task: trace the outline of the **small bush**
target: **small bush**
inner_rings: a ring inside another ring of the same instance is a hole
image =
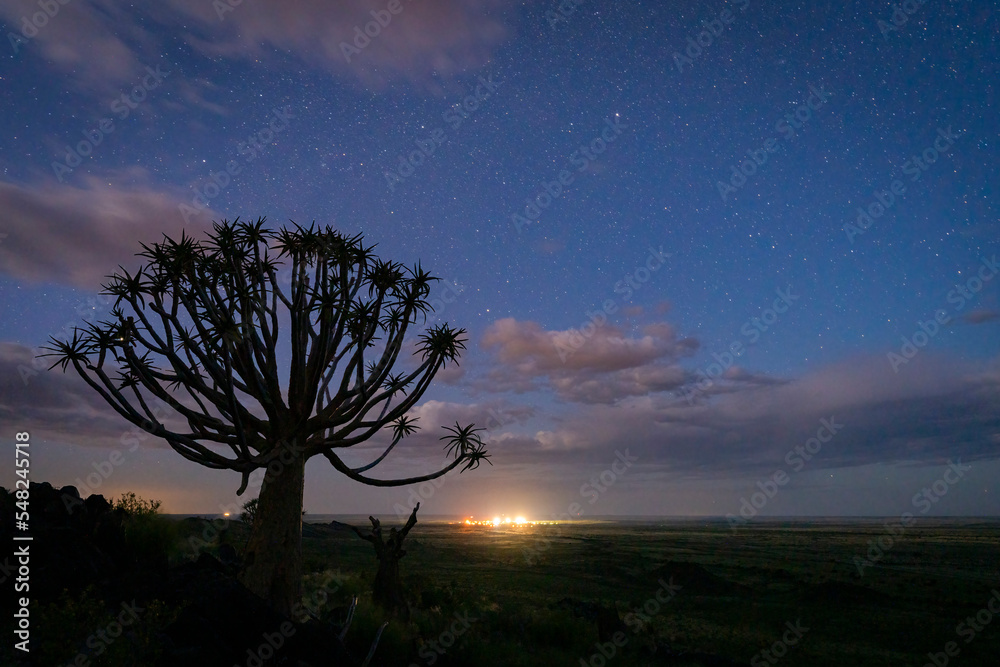
[[[166,565],[168,556],[177,539],[177,528],[174,522],[158,514],[161,502],[157,500],[144,500],[133,492],[123,494],[118,500],[113,502],[113,509],[120,514],[125,545],[136,562],[146,564],[159,564]]]
[[[131,517],[141,518],[156,515],[161,504],[159,500],[147,500],[143,499],[133,492],[123,493],[118,500],[114,501],[112,505],[113,509],[122,511]]]

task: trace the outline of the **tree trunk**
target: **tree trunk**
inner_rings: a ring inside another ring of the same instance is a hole
[[[408,606],[403,595],[399,572],[399,560],[405,552],[387,549],[379,556],[379,565],[373,585],[373,600],[385,609],[395,613],[405,620],[409,618]]]
[[[251,591],[264,599],[278,612],[290,616],[301,601],[302,557],[301,548],[304,477],[305,460],[299,455],[283,457],[267,471],[261,490],[255,518],[245,555],[240,581]]]
[[[409,607],[403,594],[399,573],[399,560],[407,554],[402,547],[404,539],[417,522],[417,513],[420,506],[419,501],[413,509],[409,518],[400,531],[394,527],[390,529],[388,539],[384,538],[380,521],[372,516],[368,517],[373,527],[368,534],[357,527],[333,521],[331,525],[348,527],[360,537],[373,545],[379,565],[373,585],[373,600],[385,609],[394,613],[405,620],[409,620]]]

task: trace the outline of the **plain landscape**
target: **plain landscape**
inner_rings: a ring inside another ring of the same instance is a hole
[[[96,495],[66,525],[58,525],[57,490],[34,484],[32,496],[45,507],[51,523],[38,528],[39,547],[47,550],[37,575],[49,589],[37,591],[32,603],[37,665],[167,665],[186,658],[191,664],[262,665],[356,664],[368,654],[371,665],[568,665],[915,665],[987,665],[1000,651],[1000,634],[991,622],[1000,601],[1000,519],[923,518],[902,528],[897,519],[764,519],[733,528],[725,519],[647,518],[475,525],[460,518],[429,517],[418,521],[406,539],[399,570],[407,609],[394,615],[374,603],[371,590],[378,564],[371,546],[345,527],[365,525],[367,516],[306,517],[303,527],[303,602],[291,619],[275,616],[252,600],[235,579],[250,531],[244,521],[222,517],[171,517],[149,513],[139,522],[117,509],[96,511]],[[344,628],[345,657],[313,662],[305,653]],[[385,528],[402,523],[386,518]]]
[[[956,634],[956,625],[985,608],[1000,583],[1000,520],[928,520],[907,530],[877,562],[860,574],[855,558],[866,558],[871,544],[888,533],[876,520],[763,521],[734,531],[723,521],[688,520],[577,522],[522,528],[481,528],[443,522],[423,522],[411,535],[403,578],[431,604],[424,611],[431,641],[448,626],[455,611],[465,609],[479,619],[436,664],[488,665],[601,664],[597,621],[575,612],[599,604],[619,612],[627,642],[607,663],[624,665],[715,664],[707,660],[671,658],[669,652],[711,655],[741,664],[834,665],[922,665],[950,641],[960,644],[962,665],[986,665],[1000,653],[1000,632],[988,627],[974,637]],[[369,545],[320,525],[307,525],[304,536],[309,560],[315,567],[334,562],[363,582],[372,568]],[[768,660],[762,652],[783,641],[789,624],[809,628],[784,655]],[[394,653],[395,664],[432,663],[412,659],[402,631],[396,640],[390,632],[384,657]],[[662,581],[680,587],[670,600],[659,604]]]

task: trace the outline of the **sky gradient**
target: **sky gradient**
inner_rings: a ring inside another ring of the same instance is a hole
[[[130,490],[163,500],[166,512],[214,512],[237,500],[238,474],[203,469],[128,425],[79,380],[32,361],[45,341],[109,313],[99,285],[118,265],[137,266],[138,243],[210,228],[213,220],[266,217],[273,226],[316,221],[376,243],[379,256],[423,266],[442,279],[433,290],[434,320],[469,330],[469,344],[460,366],[441,373],[415,413],[423,429],[405,440],[382,475],[431,471],[444,462],[440,427],[458,422],[483,425],[494,464],[416,489],[370,489],[340,478],[321,458],[308,463],[305,507],[310,513],[395,513],[420,498],[422,513],[552,517],[577,504],[581,515],[737,515],[755,492],[760,515],[920,515],[930,488],[927,516],[1000,514],[1000,122],[1000,21],[997,2],[818,2],[617,3],[496,0],[293,2],[171,0],[140,9],[103,1],[2,1],[0,175],[0,433],[33,433],[32,477],[111,496]],[[361,464],[377,450],[375,443],[352,458]]]

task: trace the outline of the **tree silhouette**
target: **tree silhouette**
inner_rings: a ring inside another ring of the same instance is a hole
[[[321,455],[341,474],[368,486],[401,486],[435,479],[462,465],[463,472],[489,459],[484,445],[473,430],[453,431],[446,455],[454,459],[435,472],[402,479],[379,479],[366,475],[418,426],[406,414],[425,392],[436,373],[465,349],[465,330],[438,323],[422,332],[416,344],[417,367],[413,371],[392,373],[410,327],[432,309],[426,300],[434,277],[417,265],[413,268],[377,258],[359,235],[350,238],[328,227],[267,229],[264,221],[216,223],[203,242],[186,235],[143,246],[138,256],[149,261],[132,274],[120,266],[103,290],[116,298],[110,319],[74,329],[70,341],[51,339],[46,347],[64,371],[70,366],[126,420],[163,439],[181,456],[207,467],[237,471],[243,477],[237,495],[242,495],[254,470],[266,469],[241,577],[243,584],[286,614],[301,598],[301,528],[305,461]],[[367,441],[384,427],[391,427],[392,439],[382,454],[368,464],[353,468],[342,459],[343,450]],[[291,267],[291,284],[283,290],[277,271],[287,261]],[[164,412],[187,427],[167,426]]]
[[[384,538],[380,520],[372,516],[368,516],[372,526],[369,533],[354,526],[333,521],[333,525],[350,529],[362,539],[373,545],[379,565],[372,587],[374,601],[386,609],[408,618],[408,607],[403,595],[399,572],[399,560],[408,553],[402,548],[404,539],[417,522],[417,512],[420,506],[418,501],[412,510],[408,520],[400,530],[395,527],[390,528],[388,536]]]

